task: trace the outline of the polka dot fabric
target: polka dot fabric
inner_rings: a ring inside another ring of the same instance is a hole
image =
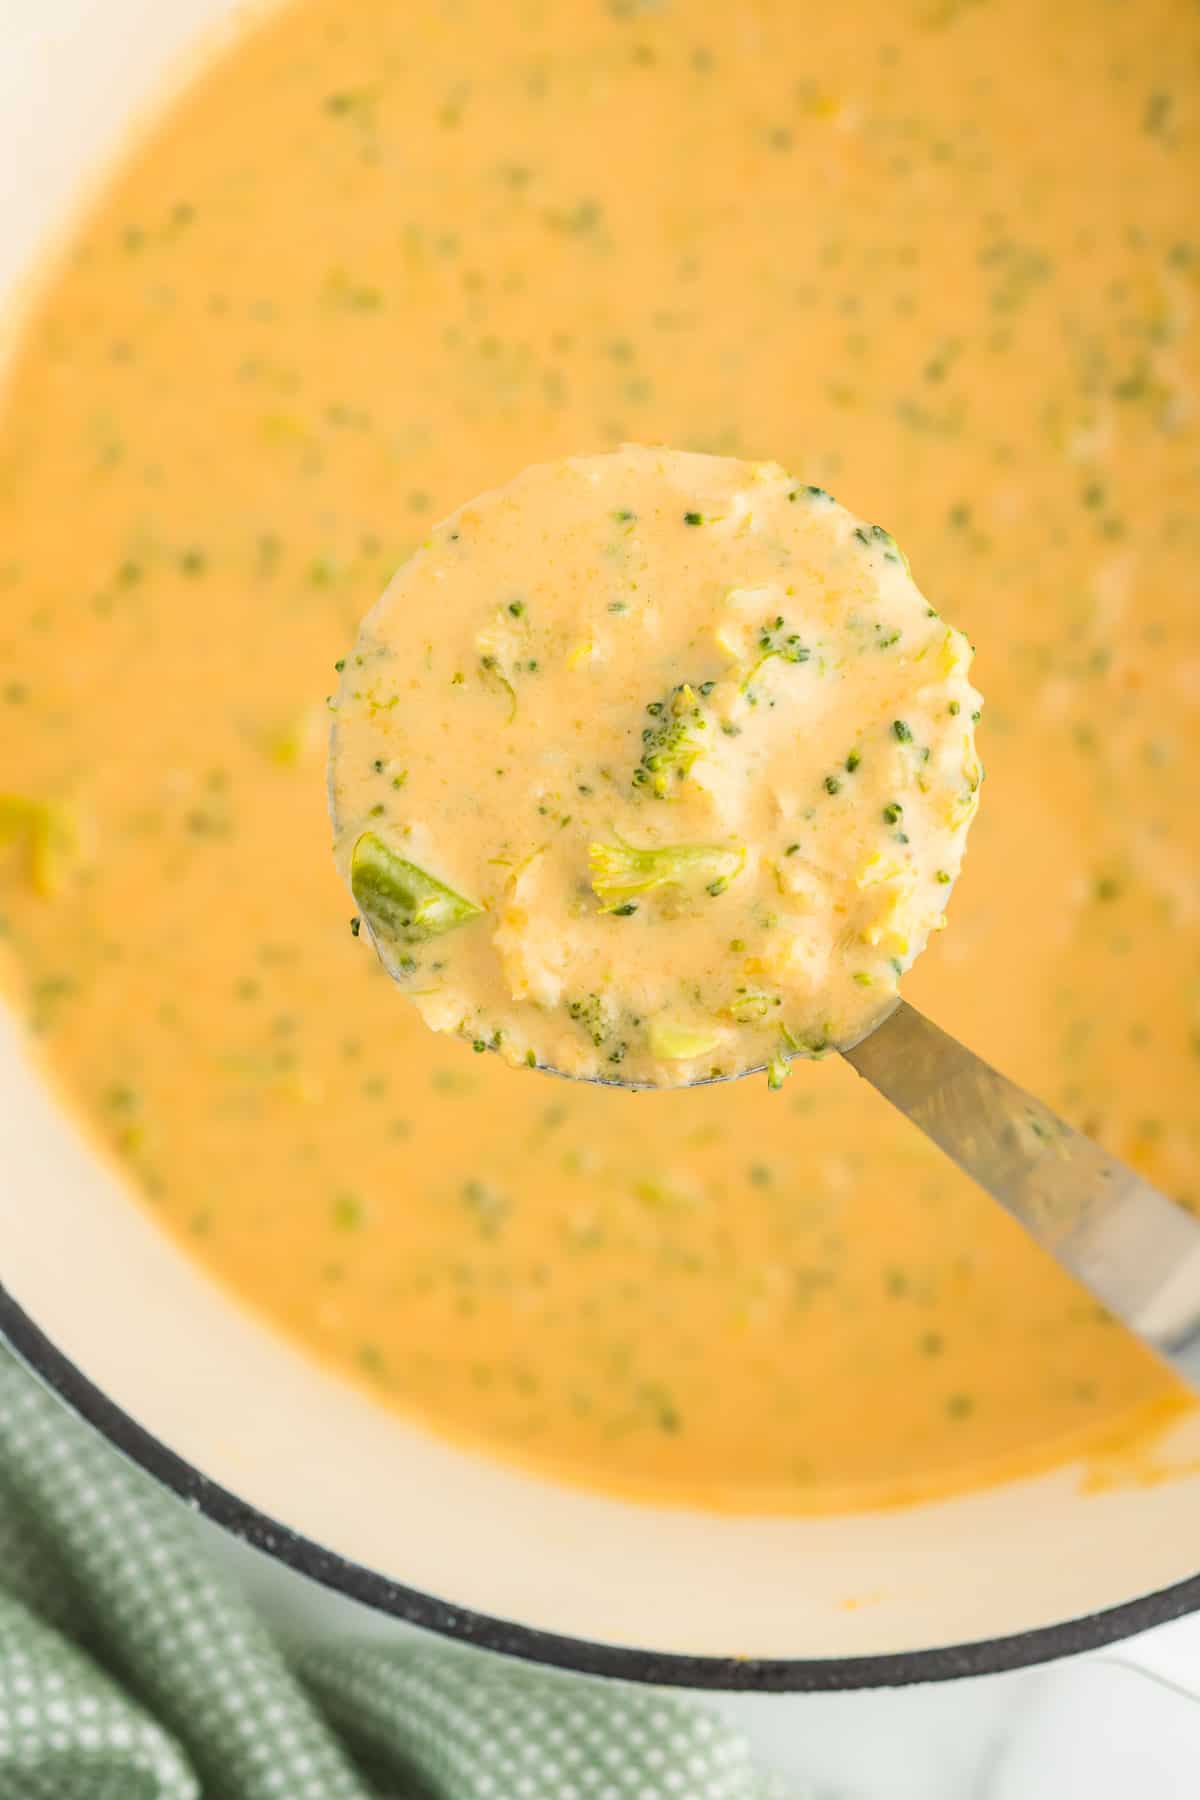
[[[387,1758],[399,1717],[406,1721],[403,1768],[427,1792],[462,1800],[765,1800],[772,1791],[753,1766],[744,1740],[689,1703],[649,1690],[606,1684],[520,1666],[476,1653],[417,1645],[397,1652],[350,1646],[311,1653],[299,1667],[325,1714],[366,1759]]]
[[[65,1800],[76,1795],[102,1800],[199,1800],[200,1788],[182,1752],[153,1720],[139,1713],[96,1665],[50,1628],[42,1625],[19,1603],[0,1596],[0,1795],[29,1800]]]
[[[702,1710],[674,1696],[548,1672],[473,1651],[415,1639],[397,1649],[338,1642],[303,1651],[293,1669],[241,1596],[212,1568],[186,1510],[123,1460],[0,1350],[0,1800],[369,1800],[370,1795],[429,1800],[801,1800],[753,1765],[745,1742]]]
[[[58,1572],[57,1618],[93,1655],[96,1680],[100,1662],[124,1692],[127,1723],[136,1731],[154,1725],[174,1742],[180,1768],[192,1770],[191,1787],[152,1786],[133,1787],[133,1760],[127,1792],[157,1797],[179,1793],[230,1796],[232,1800],[359,1800],[365,1790],[344,1751],[300,1691],[260,1622],[207,1563],[184,1509],[170,1500],[48,1395],[16,1362],[0,1353],[0,1511],[24,1520],[23,1598],[37,1606],[37,1583],[29,1567],[41,1560]],[[76,1713],[80,1659],[61,1636],[63,1691],[22,1738],[24,1763],[32,1757],[30,1730],[40,1733],[48,1759],[62,1758],[64,1733],[83,1731]],[[50,1790],[57,1800],[90,1800],[95,1789],[82,1779],[72,1789],[60,1767]],[[0,1774],[0,1799],[36,1792],[27,1773],[6,1791]]]

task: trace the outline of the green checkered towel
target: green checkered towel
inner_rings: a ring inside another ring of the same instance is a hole
[[[378,1795],[431,1800],[786,1800],[783,1784],[754,1766],[744,1741],[705,1711],[670,1694],[549,1672],[416,1636],[395,1647],[342,1641],[307,1647],[288,1660],[245,1600],[211,1564],[188,1510],[119,1457],[0,1349],[0,1800],[319,1800],[364,1800]]]

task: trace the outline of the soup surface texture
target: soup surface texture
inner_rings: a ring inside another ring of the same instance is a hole
[[[982,780],[973,740],[980,699],[966,680],[970,646],[921,595],[892,536],[774,464],[628,445],[614,453],[537,465],[454,512],[396,575],[340,666],[329,776],[338,860],[382,960],[427,1023],[519,1065],[659,1089],[765,1069],[778,1088],[794,1057],[811,1059],[857,1042],[894,1003],[900,978],[943,920]]]
[[[253,1305],[320,1356],[440,1431],[593,1485],[687,1503],[800,1510],[876,1503],[1046,1465],[1167,1417],[1184,1401],[1157,1366],[835,1059],[797,1070],[780,1095],[755,1082],[644,1097],[539,1080],[428,1033],[349,929],[350,902],[331,860],[322,767],[332,666],[395,568],[454,506],[533,462],[634,439],[779,461],[902,531],[917,583],[980,643],[988,788],[950,930],[922,960],[907,991],[942,1023],[1190,1205],[1200,1198],[1198,820],[1200,737],[1195,317],[1199,16],[1175,0],[855,0],[809,28],[786,0],[702,1],[303,0],[267,21],[179,95],[78,224],[27,319],[0,411],[0,902],[12,988],[58,1081],[168,1231]]]

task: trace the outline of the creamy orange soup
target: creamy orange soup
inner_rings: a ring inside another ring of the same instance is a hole
[[[948,931],[912,974],[911,998],[1187,1204],[1200,1199],[1197,599],[1195,128],[1200,19],[1168,0],[861,1],[806,22],[785,0],[496,6],[489,0],[305,0],[259,28],[176,100],[79,223],[27,320],[0,416],[0,898],[13,992],[58,1083],[167,1232],[305,1348],[439,1431],[592,1485],[686,1503],[799,1510],[872,1503],[982,1482],[1148,1428],[1184,1402],[1156,1365],[835,1059],[798,1070],[779,1095],[757,1083],[642,1097],[542,1081],[428,1034],[350,930],[351,904],[331,862],[323,776],[326,695],[358,621],[435,519],[529,463],[631,439],[779,461],[901,530],[917,581],[979,645],[988,789]]]
[[[921,593],[894,538],[775,464],[627,444],[615,452],[536,465],[458,509],[399,571],[341,663],[331,740],[330,789],[338,861],[382,960],[425,1021],[517,1066],[657,1089],[764,1071],[778,1089],[796,1058],[814,1059],[860,1041],[895,1003],[900,980],[944,918],[982,781],[973,741],[980,697],[967,682],[970,648]]]

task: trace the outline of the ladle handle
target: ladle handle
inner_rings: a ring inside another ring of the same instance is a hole
[[[855,1069],[1024,1226],[1033,1238],[1190,1384],[1200,1387],[1200,1221],[902,1001],[878,1028],[844,1055]]]

